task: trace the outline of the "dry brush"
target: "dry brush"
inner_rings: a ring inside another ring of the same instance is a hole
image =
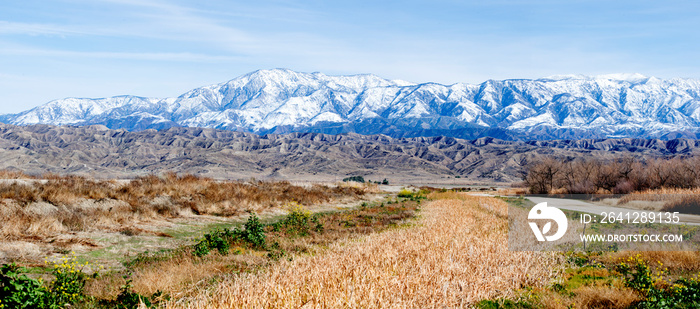
[[[514,297],[514,291],[527,286],[541,287],[549,283],[556,274],[561,262],[560,257],[554,253],[508,251],[507,242],[507,204],[493,198],[473,197],[455,193],[432,196],[438,199],[424,206],[420,220],[414,225],[331,245],[325,252],[310,256],[299,256],[293,260],[280,263],[263,272],[232,275],[215,288],[190,299],[183,299],[169,305],[173,308],[394,308],[465,307],[483,299],[497,297]]]
[[[128,234],[136,232],[159,235],[159,232],[140,229],[136,224],[198,215],[231,216],[241,215],[247,212],[261,212],[284,205],[292,201],[307,205],[360,198],[367,193],[367,188],[359,187],[315,185],[307,186],[297,186],[285,181],[270,182],[256,181],[222,181],[190,175],[178,175],[171,173],[160,176],[148,175],[128,181],[98,180],[77,176],[44,175],[38,179],[14,172],[0,172],[0,176],[8,176],[0,184],[0,259],[15,258],[10,249],[13,242],[50,244],[55,247],[67,247],[78,241],[89,247],[97,246],[92,240],[64,236],[84,232],[99,231]],[[25,254],[16,258],[24,259],[32,257]]]

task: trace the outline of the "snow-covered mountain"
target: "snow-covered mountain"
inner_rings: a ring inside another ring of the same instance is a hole
[[[21,113],[0,116],[0,121],[18,125],[42,124],[69,125],[101,124],[113,129],[139,130],[152,128],[159,129],[175,126],[202,127],[244,131],[262,134],[296,132],[386,134],[395,137],[444,135],[465,138],[488,136],[512,139],[551,139],[625,137],[670,138],[681,137],[700,138],[700,81],[689,79],[661,79],[634,74],[619,74],[590,77],[577,75],[557,76],[533,80],[520,79],[496,81],[490,80],[477,85],[460,83],[449,85],[430,83],[418,84],[383,79],[374,75],[328,76],[321,73],[301,73],[283,69],[255,71],[224,83],[194,89],[176,98],[161,99],[126,96],[98,99],[84,99],[72,98],[57,100]]]

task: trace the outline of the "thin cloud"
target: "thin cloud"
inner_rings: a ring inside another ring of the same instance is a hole
[[[169,61],[192,62],[205,62],[240,61],[245,59],[242,57],[199,54],[186,52],[178,53],[169,53],[165,52],[161,53],[156,52],[150,53],[118,52],[94,52],[72,51],[44,49],[6,49],[0,50],[0,54],[7,55],[26,55],[46,57],[60,57],[83,58],[91,58],[114,59],[152,61]]]
[[[77,29],[55,24],[29,23],[4,21],[0,21],[0,34],[9,34],[32,35],[56,35],[60,36],[71,35],[77,35],[96,34],[82,29]]]

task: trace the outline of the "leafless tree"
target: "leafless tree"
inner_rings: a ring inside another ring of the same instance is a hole
[[[597,192],[626,193],[648,189],[653,189],[666,187],[681,188],[692,188],[700,186],[700,157],[662,159],[664,158],[638,159],[627,157],[611,160],[599,158],[581,158],[573,159],[569,158],[557,159],[549,157],[528,163],[524,175],[525,183],[530,189],[532,193],[550,193],[557,188],[569,193],[581,193],[588,194]]]
[[[558,176],[561,166],[560,162],[552,158],[545,158],[545,159],[533,165],[528,172],[525,181],[529,188],[531,193],[538,194],[543,194],[551,192],[554,187],[555,177]]]

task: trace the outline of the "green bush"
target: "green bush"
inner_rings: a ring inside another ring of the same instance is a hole
[[[39,280],[32,279],[23,274],[19,274],[22,268],[14,264],[6,264],[0,267],[0,308],[59,308],[47,306],[46,299],[49,293]]]
[[[363,176],[350,176],[352,177],[347,177],[343,179],[343,182],[353,181],[363,183],[365,183],[365,180]]]
[[[193,246],[192,254],[199,257],[207,256],[211,250],[215,249],[221,254],[228,254],[231,244],[241,242],[245,242],[258,249],[264,249],[266,246],[266,237],[264,229],[265,225],[261,223],[258,217],[253,212],[249,217],[242,230],[237,228],[229,230],[217,230],[204,234],[203,239]]]
[[[40,280],[30,278],[21,273],[26,270],[14,264],[7,264],[0,266],[0,309],[52,309],[67,308],[72,305],[83,304],[90,304],[90,308],[96,305],[100,307],[126,309],[136,308],[143,303],[148,308],[154,308],[157,299],[167,299],[160,291],[149,297],[143,296],[132,291],[131,279],[127,279],[126,283],[121,289],[120,293],[115,300],[97,300],[84,294],[84,288],[87,280],[98,275],[89,276],[81,270],[89,263],[79,264],[74,256],[62,258],[58,263],[47,263],[52,265],[51,273],[56,277],[50,284],[46,285]]]
[[[53,282],[50,289],[50,293],[48,293],[49,303],[58,304],[64,304],[68,303],[73,304],[84,300],[85,296],[83,292],[85,284],[89,276],[83,272],[81,268],[87,266],[87,262],[81,265],[77,263],[75,255],[70,258],[66,257],[62,258],[60,263],[53,264],[52,274],[57,278]]]
[[[265,226],[261,223],[259,219],[255,214],[251,214],[248,219],[244,226],[246,228],[243,230],[238,232],[243,238],[246,242],[252,245],[257,248],[262,249],[266,248],[266,237],[264,229]]]
[[[628,259],[628,264],[624,262],[618,265],[617,270],[624,276],[626,285],[631,288],[638,291],[643,295],[647,295],[651,293],[651,290],[655,288],[654,284],[655,280],[648,264],[637,255]]]
[[[289,236],[307,236],[312,230],[316,232],[323,232],[324,228],[323,224],[320,221],[318,215],[313,215],[301,205],[297,203],[290,203],[288,207],[289,214],[283,219],[273,225],[273,231],[279,231],[283,229]],[[363,207],[366,207],[366,203],[363,203]]]
[[[68,304],[75,304],[83,301],[87,298],[84,293],[84,288],[86,281],[91,277],[82,271],[82,267],[87,266],[87,263],[81,264],[77,263],[75,256],[62,258],[59,263],[53,263],[52,268],[52,273],[55,278],[49,285],[44,285],[42,281],[30,278],[21,273],[24,269],[14,264],[7,264],[0,267],[0,300],[1,308],[63,308]]]
[[[230,246],[230,242],[234,242],[236,238],[235,235],[232,231],[226,230],[216,230],[209,233],[204,234],[204,239],[195,245],[194,248],[193,254],[200,257],[204,256],[210,253],[211,249],[216,249],[221,254],[228,254]]]
[[[639,308],[698,308],[700,304],[700,281],[697,277],[689,279],[681,278],[674,281],[673,284],[662,284],[664,281],[663,277],[665,272],[659,269],[664,265],[660,262],[657,272],[652,272],[651,267],[638,255],[627,258],[627,263],[623,262],[617,266],[617,270],[623,275],[626,285],[639,293],[644,299],[635,306]]]

